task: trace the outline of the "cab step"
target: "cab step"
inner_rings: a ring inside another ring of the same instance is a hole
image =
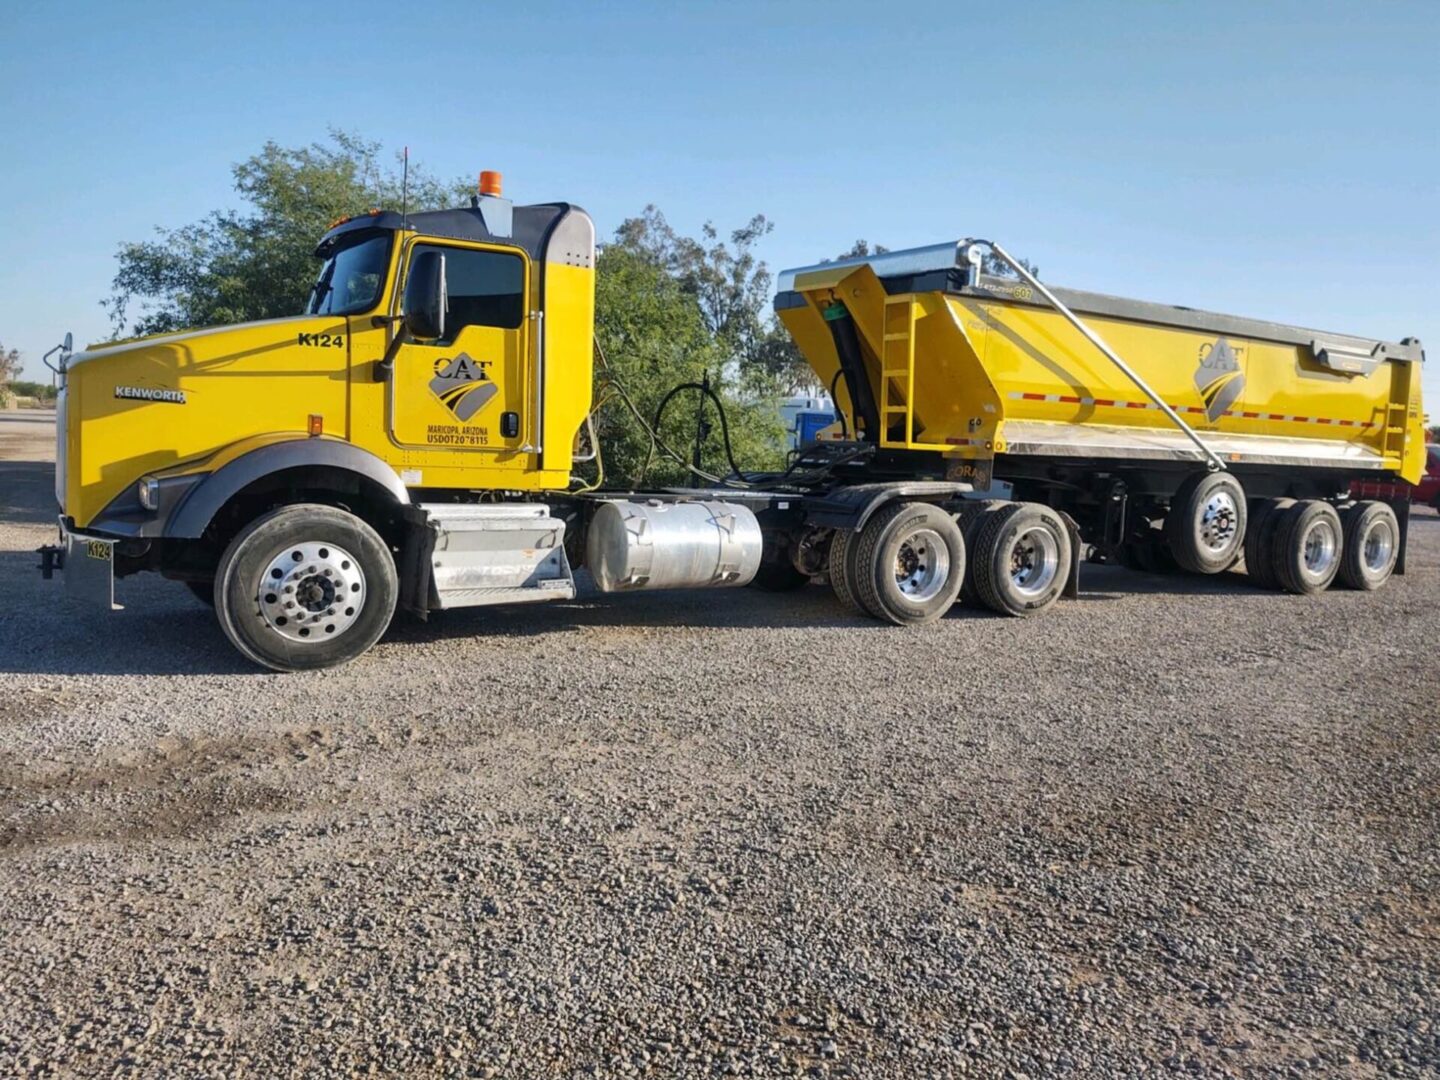
[[[421,526],[423,543],[415,556],[428,563],[428,582],[428,610],[434,610],[567,599],[575,597],[574,579],[564,548],[565,522],[550,515],[548,505],[528,503],[500,504],[440,504],[422,504],[412,509],[412,522]]]

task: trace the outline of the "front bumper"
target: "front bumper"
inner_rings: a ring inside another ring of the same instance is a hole
[[[108,611],[121,610],[122,606],[114,602],[114,564],[117,539],[86,534],[73,531],[62,516],[59,523],[60,538],[57,544],[45,545],[37,550],[41,557],[40,571],[48,580],[57,569],[63,572],[67,598]]]

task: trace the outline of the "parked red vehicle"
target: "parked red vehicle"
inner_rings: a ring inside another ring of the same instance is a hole
[[[1392,500],[1409,498],[1410,502],[1431,506],[1440,511],[1440,444],[1428,444],[1426,470],[1416,486],[1402,482],[1355,481],[1351,487],[1351,496],[1356,499],[1373,499]]]

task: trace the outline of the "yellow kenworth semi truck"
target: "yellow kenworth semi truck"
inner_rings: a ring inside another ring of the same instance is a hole
[[[335,224],[318,242],[321,269],[302,316],[128,341],[62,357],[57,457],[61,542],[40,549],[45,576],[62,569],[68,591],[114,608],[114,577],[157,570],[213,604],[225,635],[251,661],[284,671],[332,666],[364,653],[386,630],[397,607],[416,613],[572,598],[581,565],[603,591],[757,585],[779,590],[825,576],[846,605],[897,625],[936,620],[962,595],[1004,614],[1033,615],[1076,591],[1082,547],[1129,565],[1217,574],[1242,560],[1251,578],[1296,594],[1321,591],[1334,581],[1369,590],[1403,569],[1407,508],[1345,499],[1355,478],[1419,478],[1423,456],[1419,342],[1386,342],[1046,287],[997,245],[973,239],[786,271],[774,307],[841,408],[838,422],[776,473],[733,475],[702,489],[587,491],[573,475],[593,407],[594,228],[585,212],[564,202],[517,207],[485,183],[469,208],[408,214],[376,211]],[[1010,501],[979,497],[998,480],[1014,486]],[[983,274],[987,252],[1013,275]]]

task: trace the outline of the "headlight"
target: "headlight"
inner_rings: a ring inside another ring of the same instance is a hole
[[[159,483],[158,478],[146,476],[140,479],[137,484],[137,493],[138,501],[145,510],[154,511],[158,509]]]

